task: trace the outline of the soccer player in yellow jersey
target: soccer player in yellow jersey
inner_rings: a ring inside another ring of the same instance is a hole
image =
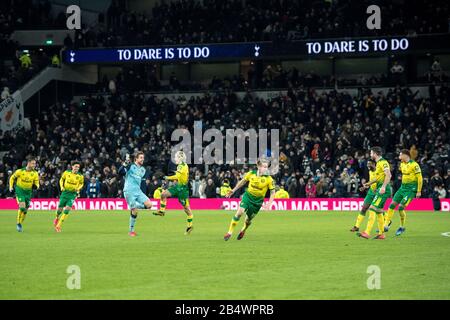
[[[364,199],[363,205],[354,225],[352,229],[350,229],[351,232],[355,232],[359,231],[360,226],[364,219],[367,211],[369,208],[375,196],[375,193],[377,188],[376,184],[372,184],[369,188],[369,186],[362,186],[359,191],[362,191],[368,189],[366,196]],[[369,159],[367,163],[367,167],[369,171],[369,181],[373,180],[375,179],[376,167],[376,163],[373,159]]]
[[[224,179],[222,186],[220,188],[220,195],[222,198],[226,196],[230,190],[232,190],[231,186],[230,188],[230,183],[228,179]]]
[[[59,182],[61,191],[61,194],[56,215],[54,222],[55,230],[57,232],[61,232],[61,228],[62,224],[68,216],[73,204],[84,184],[84,179],[83,175],[79,173],[81,163],[75,160],[71,162],[71,170],[66,170],[62,175]]]
[[[264,208],[270,210],[273,201],[275,196],[275,191],[273,178],[269,174],[268,165],[269,167],[269,162],[265,159],[260,159],[257,163],[257,170],[249,171],[244,177],[233,189],[228,192],[227,197],[231,197],[235,192],[248,183],[248,187],[243,196],[239,208],[233,217],[228,232],[224,235],[224,240],[228,241],[230,238],[243,213],[247,214],[244,226],[241,230],[236,240],[241,240],[244,236],[253,219],[258,213],[262,207],[267,190],[270,190],[270,197],[269,201]]]
[[[165,190],[161,194],[160,205],[160,209],[156,212],[152,213],[155,215],[164,216],[167,202],[167,198],[172,197],[176,197],[180,203],[182,205],[187,216],[187,227],[184,235],[189,235],[193,229],[193,214],[190,208],[189,199],[189,189],[188,185],[189,179],[189,168],[186,162],[186,154],[182,151],[178,151],[175,155],[175,164],[177,165],[177,169],[174,175],[163,177],[167,180],[172,181],[176,181],[176,184]]]
[[[290,198],[289,193],[285,190],[283,186],[278,186],[274,189],[276,190],[274,198],[277,199],[288,199]]]
[[[399,236],[406,231],[405,225],[406,215],[405,209],[415,197],[419,198],[421,195],[423,180],[420,165],[411,159],[409,150],[403,149],[398,156],[401,161],[400,168],[402,175],[402,182],[401,186],[394,196],[385,218],[385,233],[389,230],[390,223],[397,205],[399,205],[400,222],[400,226],[396,232],[396,236]]]
[[[26,167],[16,170],[11,176],[9,180],[9,189],[11,193],[14,187],[17,201],[19,206],[17,218],[17,231],[22,233],[23,229],[22,225],[25,219],[30,203],[32,195],[32,190],[34,185],[39,190],[39,173],[35,170],[36,164],[36,160],[31,157],[27,159],[27,163]]]
[[[371,230],[372,230],[375,220],[375,215],[378,225],[378,235],[373,239],[385,239],[383,209],[385,203],[391,194],[390,182],[391,178],[390,165],[382,156],[382,151],[380,147],[372,147],[370,153],[371,158],[376,162],[375,177],[368,182],[364,184],[365,187],[369,187],[376,183],[376,189],[374,198],[369,208],[369,217],[365,231],[357,234],[360,237],[369,239]]]

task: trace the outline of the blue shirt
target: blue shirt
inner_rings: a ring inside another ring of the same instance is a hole
[[[125,177],[124,192],[134,192],[141,191],[141,182],[143,179],[146,173],[146,169],[142,166],[138,166],[134,163],[129,166],[120,168],[121,169],[125,171]]]

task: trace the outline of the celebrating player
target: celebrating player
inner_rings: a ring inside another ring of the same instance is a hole
[[[385,239],[384,228],[383,208],[386,201],[389,197],[391,193],[390,181],[391,179],[390,164],[382,156],[382,151],[380,147],[372,147],[370,153],[371,158],[376,162],[375,177],[368,182],[364,184],[365,187],[369,187],[376,183],[376,188],[375,195],[369,209],[369,217],[366,229],[364,232],[356,234],[360,237],[368,239],[374,223],[376,215],[378,226],[378,235],[373,239]]]
[[[189,235],[193,229],[193,216],[192,212],[190,208],[189,199],[189,190],[188,186],[189,176],[189,168],[186,162],[186,154],[182,151],[178,151],[175,155],[175,164],[177,165],[177,169],[174,175],[163,177],[167,180],[176,181],[176,184],[163,191],[161,194],[160,205],[160,209],[156,212],[154,212],[154,215],[164,216],[167,203],[167,198],[172,197],[176,197],[180,203],[182,205],[187,216],[187,227],[184,235]]]
[[[364,185],[360,188],[360,192],[361,191],[368,189],[368,191],[364,200],[360,213],[359,213],[354,226],[350,231],[355,232],[359,231],[360,226],[365,217],[366,213],[372,202],[375,196],[376,188],[377,188],[376,184],[372,184],[370,187]],[[369,172],[369,181],[374,180],[375,176],[376,164],[374,160],[370,159],[369,159],[367,163],[367,167]]]
[[[27,164],[25,168],[18,169],[12,174],[9,180],[9,191],[12,192],[14,188],[17,200],[19,207],[17,218],[17,231],[22,233],[23,229],[22,225],[25,219],[31,201],[33,185],[38,189],[39,187],[39,177],[38,173],[35,169],[36,165],[36,160],[30,156],[27,160]],[[15,189],[14,187],[15,182]]]
[[[152,206],[151,202],[141,189],[141,182],[147,170],[143,167],[144,159],[144,153],[139,151],[134,154],[134,163],[130,164],[129,154],[125,161],[119,169],[118,173],[125,175],[125,182],[123,192],[127,203],[130,209],[129,235],[133,237],[137,235],[135,231],[135,225],[138,213],[138,209],[150,209]]]
[[[61,195],[59,201],[58,208],[56,213],[56,217],[53,223],[55,227],[55,232],[61,232],[61,228],[62,224],[68,216],[73,204],[84,184],[84,179],[83,175],[79,172],[81,163],[75,160],[71,162],[71,170],[66,170],[62,175],[59,182],[61,191]]]
[[[423,181],[422,176],[421,169],[418,163],[411,159],[409,150],[403,149],[398,156],[401,161],[400,168],[402,175],[402,183],[400,188],[395,194],[387,212],[385,219],[385,233],[389,230],[390,223],[397,205],[399,204],[400,226],[396,232],[396,236],[399,236],[406,231],[405,225],[406,215],[405,209],[415,197],[419,198],[421,195]]]
[[[268,171],[269,162],[265,159],[259,159],[257,163],[257,170],[253,170],[245,174],[244,178],[231,190],[228,192],[227,197],[231,197],[234,193],[246,184],[250,183],[242,198],[239,209],[233,217],[228,232],[224,235],[224,240],[228,241],[230,238],[243,213],[246,213],[246,219],[243,227],[238,235],[237,240],[241,240],[244,236],[246,231],[251,224],[252,221],[258,213],[263,205],[264,199],[268,189],[270,190],[270,198],[268,203],[263,208],[270,210],[275,194],[274,182]]]

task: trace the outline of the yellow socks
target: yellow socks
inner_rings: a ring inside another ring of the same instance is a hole
[[[68,215],[64,213],[65,214],[62,214],[58,222],[57,227],[61,227],[62,224],[67,217]]]
[[[239,217],[238,219],[237,217],[233,216],[228,232],[230,234],[232,234],[235,228],[239,221]]]
[[[243,232],[245,232],[248,228],[250,226],[251,222],[249,223],[246,221],[245,220],[243,228],[240,230]]]
[[[369,212],[369,216],[366,229],[365,232],[366,233],[370,235],[370,233],[372,229],[375,222],[375,218],[376,212],[373,210],[369,209],[368,212]]]
[[[384,233],[384,225],[385,221],[382,213],[377,213],[378,232],[379,236],[380,235]]]
[[[404,209],[400,209],[399,211],[400,217],[400,226],[403,227],[404,227],[406,219],[406,213]]]
[[[389,225],[390,221],[391,221],[394,214],[395,207],[393,208],[389,207],[389,208],[385,217],[384,225],[387,226]]]
[[[20,223],[22,224],[24,221],[26,217],[26,212],[23,212],[21,216]]]
[[[27,211],[27,209],[23,208],[19,208],[17,215],[17,224],[22,224],[25,219]]]
[[[59,218],[62,213],[62,209],[60,210],[59,208],[56,212],[56,219],[60,219]]]
[[[193,214],[192,214],[188,216],[187,219],[187,225],[188,229],[190,227],[192,227],[193,218]]]
[[[68,210],[64,210],[64,212],[60,217],[58,222],[57,227],[61,227],[61,226],[64,221],[68,216],[69,211]]]
[[[359,214],[356,220],[355,225],[358,229],[359,228],[365,217],[364,215],[360,214]]]
[[[22,215],[23,215],[21,210],[19,208],[17,215],[17,224],[20,224],[21,223]]]
[[[161,212],[165,212],[166,207],[167,199],[163,200],[161,198],[160,203],[160,207],[159,211]]]

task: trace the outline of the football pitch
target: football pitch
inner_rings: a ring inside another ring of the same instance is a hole
[[[64,224],[62,233],[55,233],[51,224],[55,213],[47,211],[30,212],[25,221],[23,234],[15,230],[16,211],[0,211],[0,299],[234,299],[450,299],[450,238],[441,234],[450,231],[450,213],[409,212],[407,219],[407,232],[400,237],[394,235],[399,222],[398,212],[394,217],[394,222],[386,240],[365,240],[348,231],[353,226],[356,212],[260,212],[242,241],[235,240],[242,221],[230,241],[224,242],[223,236],[227,229],[233,212],[219,211],[194,211],[194,232],[185,237],[185,213],[168,210],[165,217],[157,217],[142,211],[135,226],[139,237],[132,238],[127,235],[129,214],[115,211],[79,211],[71,213]],[[69,266],[79,266],[81,288],[72,290],[67,287]],[[369,289],[372,277],[380,275],[380,289]]]

